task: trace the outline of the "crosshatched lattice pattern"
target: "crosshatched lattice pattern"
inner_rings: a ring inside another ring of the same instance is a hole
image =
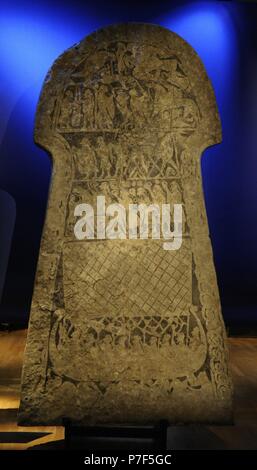
[[[82,313],[88,315],[110,315],[125,314],[132,316],[140,314],[149,315],[173,313],[182,313],[191,302],[192,295],[191,290],[191,276],[192,266],[189,240],[184,240],[181,249],[177,251],[164,251],[162,241],[146,240],[131,241],[83,242],[68,243],[64,247],[64,287],[66,308],[75,315]],[[127,247],[129,242],[131,246],[128,251]],[[74,258],[77,262],[74,267]]]

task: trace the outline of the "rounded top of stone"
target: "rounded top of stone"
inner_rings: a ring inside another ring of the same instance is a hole
[[[125,23],[104,27],[94,32],[61,54],[53,64],[45,79],[38,104],[35,127],[35,142],[51,152],[51,141],[62,134],[76,132],[93,132],[117,130],[129,131],[138,130],[135,123],[122,127],[119,115],[126,114],[125,107],[131,114],[132,102],[135,106],[134,115],[137,107],[145,108],[147,116],[142,128],[151,130],[160,127],[160,122],[171,122],[171,128],[174,133],[178,128],[192,149],[196,148],[200,154],[205,148],[221,141],[221,126],[213,89],[202,62],[193,48],[183,39],[175,33],[159,25],[139,23]],[[112,122],[100,125],[97,115],[105,105],[109,107]],[[94,121],[86,123],[85,106],[94,113]],[[178,115],[186,114],[182,125]]]

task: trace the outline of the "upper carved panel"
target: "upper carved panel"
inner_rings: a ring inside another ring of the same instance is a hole
[[[123,41],[118,41],[109,43],[93,52],[75,68],[57,101],[54,113],[54,127],[61,132],[101,131],[112,132],[119,130],[128,131],[134,129],[161,129],[166,132],[173,131],[188,135],[196,129],[201,115],[197,102],[192,92],[189,79],[184,69],[181,59],[174,53],[168,52],[160,52],[159,48],[146,44]]]

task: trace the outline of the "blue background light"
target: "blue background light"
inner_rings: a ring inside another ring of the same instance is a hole
[[[35,3],[14,0],[10,3],[2,1],[0,15],[0,98],[1,102],[0,129],[0,189],[8,191],[16,201],[16,223],[1,309],[1,319],[7,321],[27,321],[51,172],[50,160],[46,153],[33,144],[33,128],[36,106],[44,77],[55,59],[65,50],[95,30],[108,24],[129,21],[141,21],[159,24],[174,31],[190,43],[199,55],[213,84],[222,121],[223,141],[221,145],[206,149],[202,159],[203,181],[210,229],[225,320],[229,326],[244,322],[257,325],[257,300],[255,294],[255,282],[257,275],[257,252],[256,246],[257,225],[254,218],[257,199],[256,170],[253,155],[256,144],[254,120],[257,103],[251,99],[249,89],[255,94],[254,82],[248,88],[249,76],[245,71],[256,64],[256,37],[251,36],[257,16],[257,6],[236,4],[231,2],[164,2],[153,6],[145,2],[129,2],[124,5],[117,1],[57,2],[39,1]]]

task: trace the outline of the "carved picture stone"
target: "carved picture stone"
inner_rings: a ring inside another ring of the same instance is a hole
[[[59,57],[46,77],[38,106],[34,140],[51,154],[53,162],[52,179],[34,290],[23,374],[19,422],[23,424],[58,424],[64,417],[82,424],[113,423],[153,423],[165,418],[171,422],[227,422],[231,421],[232,393],[225,336],[202,189],[200,159],[204,149],[221,141],[221,131],[214,93],[203,66],[194,50],[176,34],[158,26],[142,24],[125,24],[102,29],[86,38]],[[85,202],[95,207],[97,195],[104,195],[107,203],[119,203],[127,207],[129,203],[161,204],[183,204],[183,242],[179,250],[163,250],[163,239],[77,240],[74,235],[75,206]]]

